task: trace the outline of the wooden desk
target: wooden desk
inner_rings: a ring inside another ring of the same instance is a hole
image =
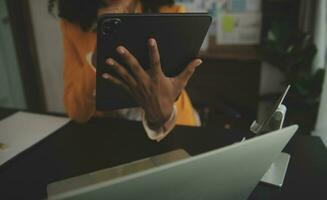
[[[39,143],[6,164],[0,167],[0,191],[1,199],[46,199],[46,185],[52,182],[110,167],[176,149],[183,148],[192,155],[196,155],[211,150],[239,141],[247,133],[239,131],[228,131],[212,127],[206,128],[177,127],[172,134],[161,143],[150,141],[144,132],[141,123],[105,118],[107,119],[93,119],[85,124],[70,123]],[[249,199],[317,199],[326,195],[325,188],[325,182],[327,178],[327,151],[320,139],[316,137],[296,135],[285,149],[292,157],[283,188],[279,189],[259,183]],[[0,117],[4,117],[16,111],[0,109]]]

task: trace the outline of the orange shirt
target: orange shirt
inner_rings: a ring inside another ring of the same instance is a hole
[[[61,22],[61,26],[63,38],[64,56],[64,101],[66,112],[70,118],[78,122],[85,122],[94,116],[103,116],[105,113],[96,111],[95,102],[95,97],[94,93],[96,84],[96,76],[95,72],[88,63],[86,58],[88,54],[94,50],[96,46],[96,33],[92,32],[83,32],[80,27],[67,21],[63,20]],[[183,91],[176,103],[177,113],[176,124],[183,125],[195,126],[197,122],[191,102],[186,92]],[[168,12],[172,13],[185,11],[183,7],[179,6],[165,6],[160,9],[160,12]]]

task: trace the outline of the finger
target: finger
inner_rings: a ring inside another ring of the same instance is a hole
[[[187,84],[189,80],[192,76],[195,70],[198,66],[202,64],[202,60],[200,59],[196,59],[194,60],[190,63],[188,65],[181,74],[176,77],[177,81],[180,83],[181,87],[185,87]]]
[[[123,46],[119,46],[117,49],[117,51],[124,60],[133,73],[135,77],[139,80],[143,80],[147,75],[146,73],[140,65],[136,58],[125,48]]]
[[[160,55],[157,43],[155,39],[151,38],[148,42],[149,49],[150,65],[151,69],[153,69],[155,73],[162,73],[160,58]]]
[[[124,88],[125,90],[130,91],[130,89],[127,85],[126,83],[125,83],[121,80],[107,73],[105,73],[101,76],[105,79],[112,82],[113,83]]]
[[[135,80],[125,68],[120,64],[113,59],[111,58],[110,58],[105,62],[111,67],[112,67],[122,80],[126,83],[131,87],[135,87],[137,85]]]

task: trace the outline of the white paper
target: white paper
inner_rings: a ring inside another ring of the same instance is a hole
[[[63,117],[57,117],[45,115],[27,113],[25,112],[18,112],[0,121],[0,143],[5,144],[6,148],[0,150],[0,165],[1,165],[20,153],[37,143],[68,123],[70,119]]]
[[[261,0],[228,0],[227,3],[227,11],[232,12],[260,12],[261,8]]]
[[[251,12],[260,12],[261,10],[261,0],[246,0],[246,11]]]
[[[261,25],[261,21],[262,17],[261,13],[251,12],[247,12],[245,13],[226,13],[220,14],[217,18],[218,25],[216,27],[216,43],[220,45],[255,45],[260,43]],[[228,17],[228,21],[226,23],[226,16]]]

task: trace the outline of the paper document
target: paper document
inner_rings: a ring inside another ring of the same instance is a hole
[[[256,12],[251,12],[247,13],[223,13],[217,16],[217,20],[218,24],[216,27],[216,43],[220,45],[256,45],[260,43],[261,25],[262,19],[262,15],[260,12],[254,13]]]
[[[0,151],[0,166],[20,153],[37,143],[68,123],[70,119],[63,117],[57,117],[45,115],[27,113],[25,112],[19,112],[0,121],[0,142],[1,146]]]

